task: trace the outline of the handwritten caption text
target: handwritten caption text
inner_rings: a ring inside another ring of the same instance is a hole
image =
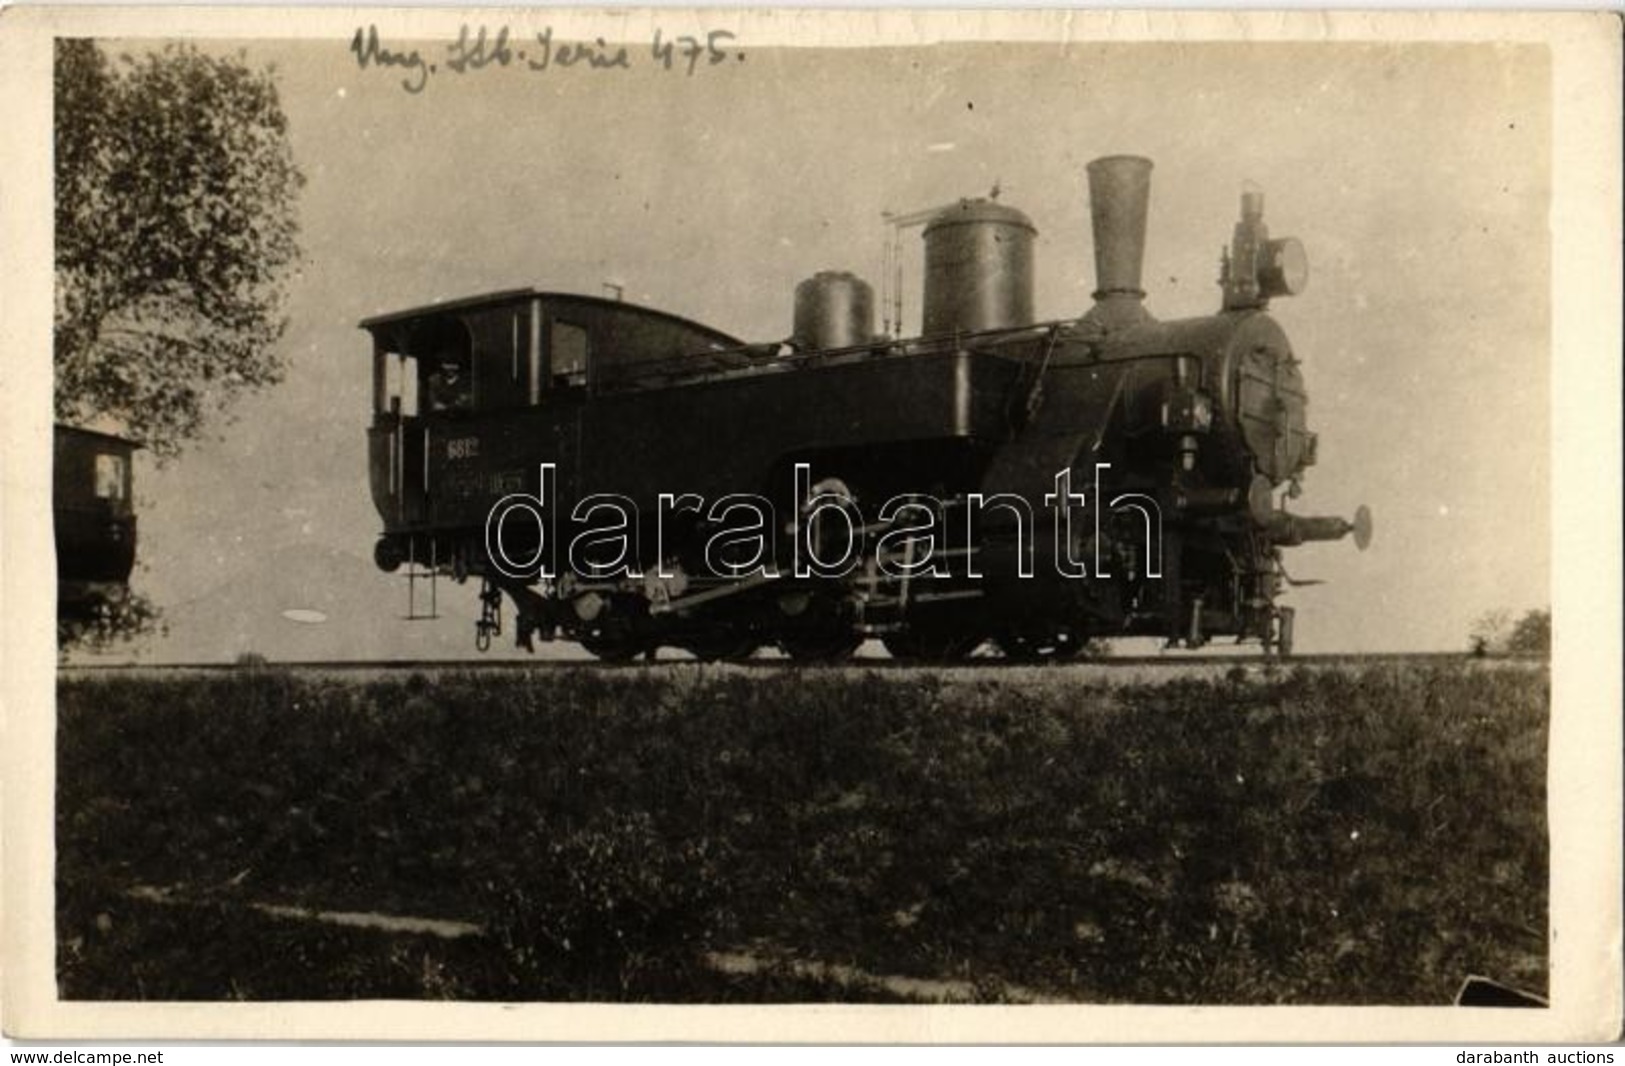
[[[657,27],[647,47],[608,43],[601,36],[590,42],[556,40],[551,25],[527,39],[511,33],[506,25],[492,31],[483,25],[472,28],[464,23],[456,39],[445,44],[443,57],[436,59],[422,49],[389,47],[374,24],[356,29],[349,46],[360,68],[399,71],[401,88],[414,95],[423,92],[434,77],[442,73],[462,75],[489,69],[513,69],[537,73],[572,68],[601,71],[647,66],[692,77],[698,71],[731,61],[744,62],[745,54],[731,46],[737,35],[727,30],[710,30],[701,35],[668,35]]]

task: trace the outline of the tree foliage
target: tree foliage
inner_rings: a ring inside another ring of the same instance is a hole
[[[1531,610],[1522,616],[1512,630],[1507,642],[1508,652],[1521,655],[1549,655],[1551,648],[1551,614],[1549,610]]]
[[[1510,612],[1503,608],[1484,613],[1475,623],[1469,637],[1471,650],[1474,655],[1549,655],[1551,648],[1551,611],[1544,609],[1532,609],[1526,612],[1514,623]]]
[[[108,652],[141,636],[163,632],[165,628],[156,605],[144,594],[127,592],[106,593],[66,610],[59,602],[57,620],[57,639],[59,655],[71,651]]]
[[[1484,613],[1475,620],[1469,634],[1470,651],[1476,656],[1484,656],[1503,651],[1506,633],[1512,617],[1507,610],[1498,608]]]
[[[279,381],[284,367],[274,348],[283,331],[287,277],[298,260],[296,195],[304,180],[295,164],[272,70],[251,70],[241,58],[221,58],[178,44],[138,58],[123,56],[115,64],[90,40],[58,39],[55,54],[56,305],[55,310],[56,414],[71,423],[111,415],[161,459],[171,457],[241,394]]]

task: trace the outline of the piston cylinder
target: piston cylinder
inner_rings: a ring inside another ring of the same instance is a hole
[[[988,330],[1029,325],[1033,322],[1033,243],[1037,231],[1024,212],[987,200],[964,200],[938,213],[924,229],[925,267],[923,333],[927,335]]]
[[[822,271],[796,286],[792,343],[800,349],[830,349],[865,344],[874,339],[873,291],[870,285],[852,273],[841,271]]]

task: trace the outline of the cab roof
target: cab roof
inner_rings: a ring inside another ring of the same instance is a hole
[[[145,445],[139,441],[113,433],[64,423],[55,423],[55,431],[57,435],[66,438],[84,438],[124,446],[131,449],[145,449]]]
[[[719,341],[731,345],[740,345],[744,342],[710,326],[672,313],[624,301],[595,296],[525,287],[506,290],[425,305],[405,310],[384,313],[365,318],[358,323],[359,328],[371,330],[384,326],[451,313],[493,308],[532,299],[616,309],[661,319],[711,335]]]

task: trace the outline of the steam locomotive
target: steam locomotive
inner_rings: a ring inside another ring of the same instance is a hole
[[[59,424],[54,431],[53,513],[58,582],[58,615],[64,618],[86,618],[111,601],[123,599],[134,563],[136,546],[136,520],[132,500],[131,465],[136,443],[117,436]]]
[[[875,636],[898,658],[952,662],[989,642],[1019,661],[1067,658],[1095,639],[1150,635],[1189,648],[1223,635],[1289,653],[1294,613],[1276,600],[1287,583],[1282,548],[1352,535],[1362,550],[1371,538],[1371,517],[1306,517],[1284,509],[1317,453],[1299,361],[1267,305],[1307,284],[1307,259],[1298,240],[1270,238],[1260,191],[1247,191],[1221,268],[1222,310],[1209,316],[1161,323],[1145,311],[1140,281],[1152,162],[1118,155],[1088,164],[1098,288],[1084,316],[1040,323],[1033,318],[1033,222],[993,197],[891,219],[895,231],[924,226],[923,332],[900,337],[901,307],[876,331],[873,287],[848,272],[822,271],[796,287],[791,338],[757,345],[666,312],[593,296],[520,289],[364,319],[372,340],[374,411],[369,433],[370,491],[383,524],[376,565],[433,583],[438,576],[482,582],[478,647],[502,632],[505,600],[517,643],[566,638],[611,661],[674,645],[704,659],[737,659],[774,644],[796,660],[838,660]]]

